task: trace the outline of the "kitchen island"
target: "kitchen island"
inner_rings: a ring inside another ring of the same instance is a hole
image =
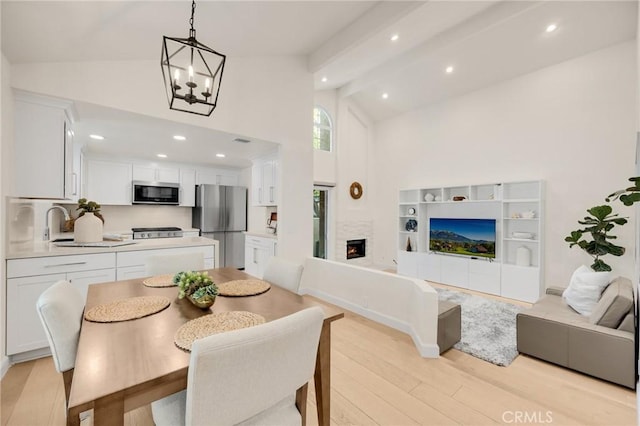
[[[133,244],[111,247],[60,247],[48,242],[36,242],[9,246],[6,255],[7,287],[6,309],[7,319],[6,325],[7,353],[13,362],[49,355],[48,343],[36,311],[36,301],[43,291],[59,280],[68,280],[86,296],[88,286],[92,284],[146,277],[146,260],[152,256],[191,253],[203,255],[205,270],[219,266],[218,241],[201,237],[184,237],[182,238],[163,238],[143,240],[130,240]]]

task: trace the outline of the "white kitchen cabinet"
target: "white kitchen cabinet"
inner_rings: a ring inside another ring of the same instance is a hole
[[[96,283],[111,281],[115,280],[115,253],[102,253],[98,254],[13,259],[7,261],[7,328],[6,332],[7,354],[12,355],[48,347],[48,343],[36,310],[36,303],[42,292],[59,280],[67,280],[82,292],[85,299],[88,285]]]
[[[86,177],[86,191],[84,191],[84,197],[103,205],[132,205],[132,167],[131,163],[126,163],[89,159],[87,162],[85,171]]]
[[[255,160],[252,169],[252,204],[256,206],[277,206],[279,166],[278,160],[274,158],[266,158]]]
[[[197,177],[197,184],[210,184],[214,185],[237,186],[239,181],[238,172],[234,170],[218,169],[202,169],[198,170]]]
[[[245,272],[255,277],[262,278],[267,263],[270,258],[276,255],[277,240],[273,238],[253,236],[247,235],[245,241]]]
[[[215,268],[216,263],[215,246],[211,245],[200,246],[158,249],[153,249],[117,252],[117,265],[116,280],[120,281],[130,279],[140,278],[148,276],[146,272],[146,264],[149,258],[153,256],[160,255],[166,256],[167,255],[192,253],[196,254],[201,253],[204,258],[204,269],[210,269]]]
[[[196,173],[195,169],[180,168],[180,206],[191,207],[195,207],[195,193],[196,177]]]
[[[134,181],[158,182],[165,183],[180,183],[180,171],[178,168],[158,167],[142,166],[134,164],[132,173]]]
[[[73,191],[73,142],[71,102],[16,91],[14,107],[14,174],[15,190],[13,195],[22,197],[56,199],[71,199]]]

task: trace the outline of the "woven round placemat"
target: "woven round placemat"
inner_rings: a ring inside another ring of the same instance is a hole
[[[248,279],[246,280],[235,280],[217,284],[220,296],[230,296],[234,297],[241,296],[249,296],[261,294],[269,290],[271,286],[268,282],[255,279]]]
[[[186,323],[178,329],[174,337],[174,342],[178,347],[187,351],[191,350],[192,343],[196,340],[215,334],[253,326],[265,323],[265,318],[260,315],[244,311],[230,311],[214,313],[197,318]]]
[[[119,300],[95,306],[85,312],[85,320],[95,322],[115,322],[131,320],[140,318],[157,313],[167,308],[170,304],[170,298],[159,296],[142,296]]]
[[[147,278],[143,280],[143,284],[148,287],[154,287],[156,288],[177,286],[178,285],[172,282],[173,278],[175,274],[163,274],[165,275],[160,275]]]

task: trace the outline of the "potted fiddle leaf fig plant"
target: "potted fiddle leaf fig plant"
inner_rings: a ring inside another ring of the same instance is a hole
[[[607,202],[614,201],[618,199],[626,206],[630,206],[639,201],[640,201],[640,177],[632,177],[628,180],[633,182],[633,186],[629,187],[625,189],[619,190],[609,195],[606,199]]]
[[[614,244],[610,241],[618,238],[610,233],[616,225],[622,226],[627,223],[627,219],[613,213],[613,209],[608,205],[600,205],[588,209],[589,216],[585,216],[583,220],[577,222],[585,227],[573,231],[564,240],[568,242],[570,247],[578,246],[593,257],[594,261],[590,268],[596,271],[611,271],[611,267],[601,259],[601,257],[610,254],[614,256],[622,256],[625,252],[625,248]]]

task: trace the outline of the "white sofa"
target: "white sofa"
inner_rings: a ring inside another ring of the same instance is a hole
[[[408,334],[411,336],[421,356],[429,358],[436,358],[440,355],[437,340],[438,312],[438,293],[424,281],[412,278],[343,263],[308,257],[305,262],[300,285],[299,293],[311,295]]]

